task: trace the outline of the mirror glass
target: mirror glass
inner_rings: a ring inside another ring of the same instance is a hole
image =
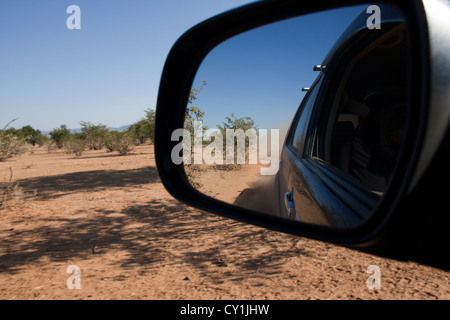
[[[267,214],[308,223],[341,228],[350,228],[361,224],[372,212],[385,193],[395,171],[404,138],[408,112],[408,47],[405,22],[400,12],[391,7],[368,4],[331,10],[288,19],[245,32],[222,43],[212,50],[203,61],[194,80],[186,110],[185,127],[173,133],[172,140],[180,142],[172,153],[173,162],[184,164],[186,175],[191,185],[206,195],[225,202]]]

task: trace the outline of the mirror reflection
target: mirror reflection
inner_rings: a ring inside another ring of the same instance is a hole
[[[192,186],[207,195],[225,202],[264,213],[313,224],[344,228],[356,226],[368,218],[385,193],[394,174],[404,138],[408,113],[408,46],[404,19],[395,9],[382,5],[362,5],[331,10],[289,19],[252,30],[225,41],[209,53],[198,70],[186,109],[185,127],[171,137],[181,143],[172,153],[173,161],[184,164],[186,175]]]

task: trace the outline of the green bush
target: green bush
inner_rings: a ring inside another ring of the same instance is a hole
[[[115,151],[119,152],[122,156],[127,154],[133,150],[134,142],[135,141],[132,133],[128,132],[110,131],[105,140],[105,144],[107,152],[111,152]]]
[[[133,139],[131,135],[127,132],[121,132],[116,141],[117,145],[116,146],[116,151],[117,151],[122,155],[126,155],[134,149],[133,145],[134,145]]]
[[[91,150],[98,150],[102,149],[105,145],[105,141],[109,133],[107,126],[101,124],[95,125],[89,122],[81,121],[82,130],[81,128],[87,147]]]
[[[66,125],[62,125],[58,128],[53,129],[50,133],[51,139],[55,142],[58,149],[62,149],[64,145],[64,142],[69,139],[71,135],[70,131]]]
[[[76,157],[80,157],[83,153],[85,149],[86,144],[84,139],[82,137],[78,137],[75,135],[73,135],[67,139],[64,143],[64,147],[67,153],[71,154],[75,154]]]

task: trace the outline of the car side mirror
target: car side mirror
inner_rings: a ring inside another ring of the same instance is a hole
[[[433,67],[430,32],[435,32],[433,40],[444,37],[435,25],[449,27],[449,23],[433,17],[449,7],[438,0],[425,1],[387,1],[370,5],[359,1],[299,3],[294,1],[267,1],[254,3],[219,15],[190,29],[174,45],[167,59],[162,75],[156,112],[155,155],[159,174],[166,189],[176,198],[192,206],[227,217],[288,233],[336,243],[382,255],[407,259],[418,254],[419,246],[413,236],[433,214],[426,218],[412,209],[427,205],[417,194],[431,188],[429,178],[438,172],[429,170],[435,162],[442,166],[443,148],[447,140],[446,130],[450,114],[448,90],[432,91],[437,82],[447,84],[450,76],[442,76],[442,70],[450,70],[449,57],[440,60],[439,77],[433,79]],[[429,121],[440,107],[446,110],[433,128]],[[435,191],[433,208],[440,203]],[[438,99],[437,104],[430,105],[430,96]]]

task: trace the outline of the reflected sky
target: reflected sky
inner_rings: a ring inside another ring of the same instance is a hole
[[[313,66],[322,62],[329,50],[342,33],[358,14],[368,7],[365,5],[336,9],[294,18],[255,29],[237,36],[224,42],[211,51],[200,66],[193,85],[194,88],[201,88],[203,80],[207,81],[194,104],[205,112],[204,122],[210,128],[215,128],[224,121],[224,117],[233,113],[238,117],[248,116],[254,119],[259,128],[280,128],[289,124],[305,93],[300,89],[310,86],[318,74],[313,71]]]

